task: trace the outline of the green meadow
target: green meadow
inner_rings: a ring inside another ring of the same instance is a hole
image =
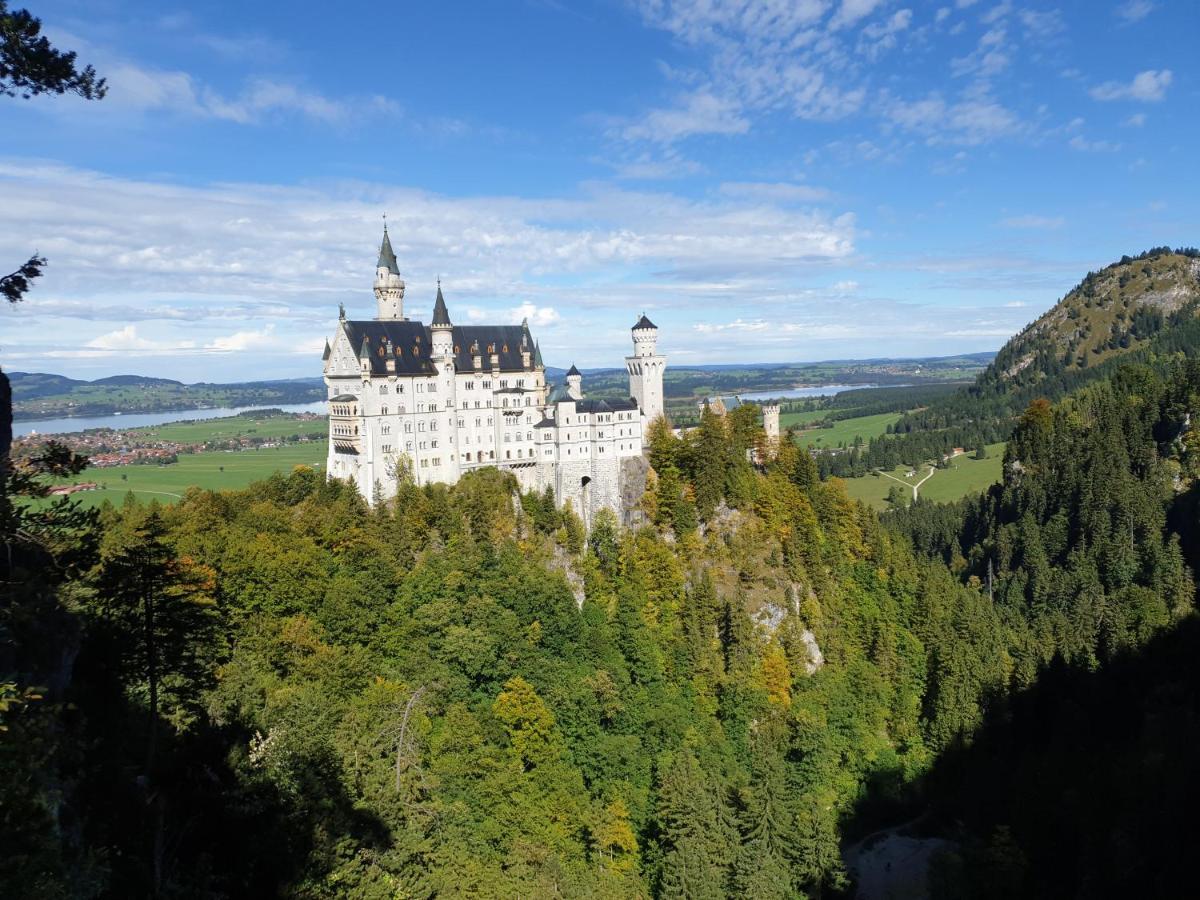
[[[277,438],[295,435],[325,436],[328,426],[326,417],[309,420],[301,420],[292,416],[257,416],[249,413],[237,416],[197,421],[183,421],[131,430],[153,439],[185,443],[196,443],[208,441],[220,441],[246,437]]]
[[[949,469],[934,469],[933,475],[919,487],[919,497],[939,502],[950,502],[971,494],[981,492],[1000,480],[1005,443],[998,443],[987,446],[987,457],[983,460],[976,460],[971,452],[952,459]],[[906,478],[907,467],[898,467],[890,472],[891,478],[878,473],[845,480],[849,495],[878,509],[888,509],[886,498],[892,486],[906,490],[906,497],[911,498],[911,486],[929,474],[929,467],[922,464],[914,478]],[[893,478],[900,480],[904,485],[899,484]]]
[[[327,451],[327,441],[323,441],[265,449],[249,449],[234,451],[208,451],[192,454],[180,454],[177,463],[166,465],[136,465],[108,468],[91,468],[63,483],[96,482],[102,487],[98,490],[73,494],[84,506],[96,506],[108,500],[116,504],[122,503],[126,493],[131,491],[138,500],[145,502],[156,499],[164,503],[172,503],[181,498],[188,487],[195,486],[214,490],[239,489],[270,476],[277,471],[288,472],[298,465],[311,466],[319,471],[323,470]]]
[[[796,441],[802,446],[813,446],[819,448],[835,448],[844,443],[850,446],[856,438],[861,438],[865,442],[885,434],[889,425],[894,425],[900,418],[902,413],[894,412],[850,418],[837,421],[830,428],[812,428],[797,432]],[[812,416],[817,419],[822,416],[808,413],[799,413],[792,416]]]

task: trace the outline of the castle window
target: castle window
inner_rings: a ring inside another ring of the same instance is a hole
[[[511,450],[507,451],[506,452],[506,459],[511,459]]]
[[[508,379],[501,379],[499,382],[500,388],[508,388]]]
[[[382,406],[381,409],[381,415],[385,415],[384,416],[388,415],[388,407],[386,406]]]
[[[412,427],[411,423],[404,423],[404,429],[405,433],[412,433]]]
[[[390,425],[383,425],[381,429],[381,434],[390,434]]]
[[[400,384],[396,386],[396,393],[403,393],[404,391],[404,384]]]
[[[382,447],[382,452],[385,454],[389,454],[392,452],[392,448],[390,444],[383,444]]]
[[[413,449],[413,441],[407,441],[405,445],[406,451],[411,452]]]
[[[437,384],[434,382],[430,382],[428,385],[428,392],[433,393],[437,393]]]
[[[424,383],[418,382],[415,386],[417,393],[422,393],[424,390]]]
[[[478,416],[475,419],[475,427],[480,427],[481,425],[481,420]]]
[[[475,386],[473,381],[469,380],[465,382],[464,386],[466,390],[473,390]]]
[[[438,431],[438,423],[436,419],[431,422],[430,431]]]
[[[491,390],[491,382],[487,380],[482,382],[482,388],[485,390]]]
[[[438,442],[437,440],[433,440],[432,442],[431,440],[431,447],[435,450],[438,446]]]
[[[379,386],[379,393],[382,395],[386,395],[388,392],[388,386],[385,384]]]
[[[422,432],[426,431],[426,424],[423,420],[418,423],[418,430]]]

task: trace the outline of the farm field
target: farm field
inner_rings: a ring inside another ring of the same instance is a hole
[[[885,433],[889,425],[893,425],[902,417],[900,412],[864,416],[836,421],[831,428],[816,428],[798,432],[795,441],[802,446],[812,446],[820,448],[836,448],[842,443],[850,444],[859,436],[866,442]],[[808,415],[806,412],[792,415]]]
[[[781,412],[780,417],[780,429],[784,430],[795,425],[805,425],[818,420],[822,419],[829,414],[830,410],[808,410],[810,411],[790,412]]]
[[[980,492],[1000,480],[1005,443],[987,445],[987,458],[977,461],[970,452],[952,460],[950,469],[935,469],[933,476],[920,487],[919,496],[938,502],[950,502],[971,494]],[[886,498],[891,487],[903,487],[891,478],[871,474],[845,480],[848,494],[854,499],[861,500],[877,509],[888,509]],[[928,476],[928,465],[918,468],[916,478],[906,479],[907,467],[900,467],[888,473],[909,485],[907,496],[911,497],[911,485]]]
[[[130,430],[154,439],[185,443],[197,443],[207,441],[219,441],[250,436],[274,438],[302,435],[326,436],[328,428],[326,417],[303,420],[291,415],[259,416],[244,413],[243,415],[196,421],[183,421],[139,428]]]
[[[132,491],[137,499],[144,502],[156,499],[163,503],[173,503],[181,497],[188,487],[195,486],[215,490],[243,488],[251,483],[268,477],[276,471],[287,473],[296,465],[308,465],[319,471],[323,469],[327,450],[327,441],[315,441],[310,443],[277,448],[230,451],[208,451],[192,454],[181,454],[177,463],[165,466],[145,465],[97,469],[89,468],[79,475],[62,483],[93,481],[101,485],[101,490],[81,492],[72,495],[85,507],[97,506],[108,500],[115,504],[123,502],[126,492]]]

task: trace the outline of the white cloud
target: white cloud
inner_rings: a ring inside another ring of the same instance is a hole
[[[852,25],[869,15],[880,5],[881,0],[842,0],[840,7],[831,20],[830,27],[836,29]]]
[[[1023,130],[1018,116],[997,101],[986,96],[971,97],[957,102],[948,102],[936,93],[916,101],[893,100],[885,104],[886,114],[891,123],[903,129],[926,135],[930,144],[945,143],[975,145],[1004,137],[1017,135]]]
[[[651,110],[641,120],[622,129],[622,136],[628,140],[645,140],[668,143],[690,136],[704,134],[716,134],[729,135],[746,133],[749,129],[749,121],[741,115],[738,104],[728,99],[715,96],[707,92],[698,92],[686,96],[677,107]]]
[[[518,322],[527,317],[541,328],[570,319],[573,328],[589,335],[592,360],[624,355],[627,333],[596,331],[590,323],[610,309],[723,308],[745,296],[747,278],[788,280],[796,271],[822,271],[853,256],[857,232],[854,216],[810,209],[818,190],[804,185],[736,186],[699,201],[663,191],[632,191],[608,185],[586,185],[572,198],[450,197],[390,185],[344,182],[298,186],[227,184],[194,186],[119,178],[53,164],[0,161],[0,258],[24,258],[35,246],[51,263],[30,299],[11,312],[5,328],[5,358],[21,359],[115,358],[132,349],[134,360],[186,349],[196,358],[217,354],[244,368],[197,375],[209,379],[244,377],[252,359],[262,375],[272,360],[295,358],[328,333],[340,300],[354,316],[374,315],[370,286],[383,210],[408,288],[405,301],[410,316],[427,319],[440,274],[452,318]]]
[[[1106,153],[1119,151],[1121,147],[1120,143],[1115,143],[1105,140],[1090,140],[1080,135],[1075,135],[1068,143],[1071,148],[1079,151],[1088,152],[1097,152]]]
[[[525,303],[509,311],[508,320],[510,324],[518,324],[527,320],[532,327],[546,327],[557,323],[561,318],[558,312],[552,307],[539,307],[532,303]]]
[[[1129,84],[1112,81],[1105,82],[1092,88],[1090,93],[1093,98],[1100,101],[1131,100],[1145,102],[1158,102],[1164,99],[1167,87],[1171,84],[1173,76],[1170,70],[1148,70],[1138,73]]]
[[[1116,16],[1128,24],[1142,20],[1157,8],[1157,5],[1149,0],[1130,0],[1117,6],[1114,12]]]
[[[1138,113],[1132,115],[1125,120],[1123,124],[1128,127],[1143,127],[1148,119],[1145,113]]]
[[[782,182],[723,182],[719,188],[722,194],[735,197],[743,197],[782,202],[817,203],[830,200],[833,196],[829,190],[808,185]]]

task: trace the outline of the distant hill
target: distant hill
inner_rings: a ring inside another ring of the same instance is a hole
[[[200,383],[189,385],[176,380],[135,375],[118,375],[87,381],[46,373],[13,372],[8,374],[12,386],[14,418],[20,420],[74,416],[92,416],[118,413],[183,411],[204,408],[297,404],[321,400],[325,396],[322,378],[287,379],[224,384]]]
[[[1097,272],[1092,272],[1048,311],[1010,340],[996,355],[994,362],[978,379],[982,390],[1019,391],[1062,376],[1083,375],[1083,371],[1148,346],[1158,335],[1200,313],[1200,251],[1191,248],[1172,251],[1164,246],[1121,260]]]

